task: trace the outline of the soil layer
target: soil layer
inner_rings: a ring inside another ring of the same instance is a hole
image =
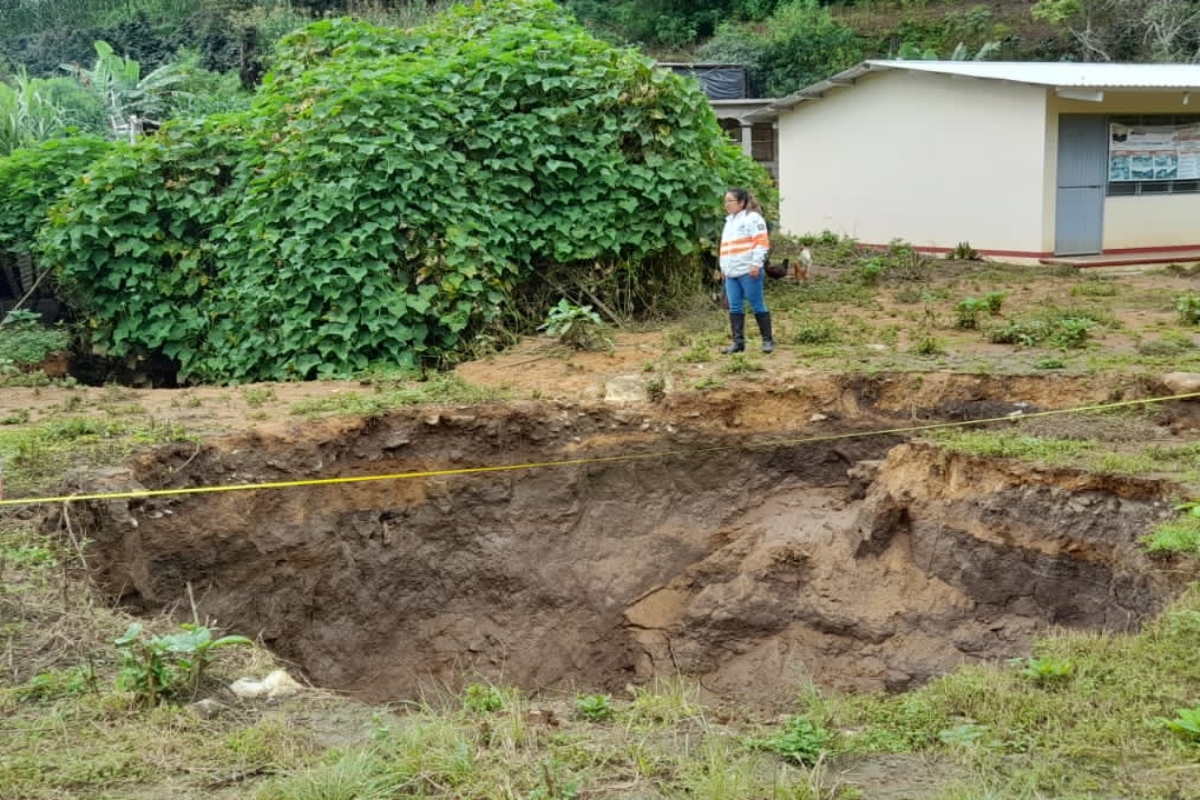
[[[1180,487],[1158,477],[1116,478],[951,453],[922,438],[926,425],[1036,412],[1039,405],[1110,398],[1114,390],[1101,382],[936,375],[799,379],[738,394],[670,397],[663,403],[526,402],[395,411],[370,417],[281,424],[148,452],[125,469],[87,478],[77,489],[90,492],[178,489],[196,493],[88,502],[71,519],[93,542],[88,562],[106,592],[145,612],[193,603],[199,616],[260,639],[318,683],[374,702],[414,697],[426,688],[482,678],[528,689],[570,688],[611,690],[664,675],[693,674],[719,696],[762,705],[788,702],[799,681],[854,691],[909,688],[964,663],[1027,655],[1033,637],[1053,625],[1124,632],[1159,611],[1183,581],[1139,552],[1135,540],[1170,514]],[[1176,436],[1179,415],[1164,411],[1135,436]],[[1120,446],[1110,420],[1055,418],[1058,426],[1090,425]],[[274,484],[269,488],[209,492],[208,487]]]

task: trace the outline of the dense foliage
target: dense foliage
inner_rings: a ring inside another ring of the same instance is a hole
[[[1194,62],[1200,54],[1200,4],[1193,0],[1037,0],[1032,10],[1034,16],[1069,30],[1084,61],[1125,61]]]
[[[853,30],[837,20],[815,0],[794,0],[780,7],[767,26],[726,24],[698,52],[705,61],[745,64],[759,96],[778,97],[824,79],[857,63],[864,55],[861,43]]]
[[[53,139],[43,143],[15,150],[10,156],[0,159],[0,251],[16,252],[29,250],[50,206],[70,184],[79,180],[86,168],[111,146],[109,142],[95,136],[80,136],[67,139]]]
[[[603,29],[649,45],[687,46],[711,36],[721,24],[736,21],[760,21],[788,0],[683,0],[566,0],[566,5],[582,18]]]
[[[560,286],[575,274],[612,273],[628,293],[620,306],[635,311],[649,306],[671,272],[695,268],[687,258],[716,227],[721,194],[729,183],[763,184],[766,175],[727,141],[700,89],[631,51],[613,48],[586,34],[548,0],[519,0],[459,10],[419,29],[385,29],[343,19],[319,22],[284,41],[278,69],[249,111],[167,126],[155,139],[113,149],[55,210],[39,241],[72,302],[87,312],[96,345],[119,358],[161,352],[177,360],[185,380],[230,381],[347,376],[375,362],[413,366],[453,358],[482,332],[518,313],[514,299],[550,279]]]
[[[450,4],[451,0],[136,0],[38,0],[34,2],[0,2],[0,77],[4,74],[5,62],[22,66],[36,77],[55,75],[62,63],[87,65],[95,57],[91,45],[99,39],[110,43],[119,55],[135,60],[148,72],[179,59],[186,52],[195,52],[204,70],[239,75],[246,87],[257,83],[272,45],[282,36],[305,25],[317,17],[353,15],[400,27],[418,24]]]

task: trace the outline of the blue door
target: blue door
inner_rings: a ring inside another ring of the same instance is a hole
[[[1101,253],[1103,241],[1103,214],[1107,174],[1108,142],[1108,121],[1104,115],[1059,115],[1055,254],[1061,256],[1095,254]]]

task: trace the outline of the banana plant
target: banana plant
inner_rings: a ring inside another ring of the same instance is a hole
[[[101,97],[115,133],[123,130],[133,117],[141,119],[161,120],[171,104],[172,96],[185,94],[177,86],[188,77],[178,62],[169,62],[142,77],[140,64],[136,60],[119,56],[107,42],[101,40],[94,43],[98,57],[91,70],[75,64],[60,67],[74,74],[83,86]]]

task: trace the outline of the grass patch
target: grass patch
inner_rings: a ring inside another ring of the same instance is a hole
[[[389,409],[426,403],[455,403],[472,404],[506,399],[510,394],[504,390],[471,384],[456,374],[439,374],[424,380],[407,378],[374,378],[375,393],[370,394],[352,391],[298,401],[291,406],[291,413],[311,417],[342,414],[371,416],[385,412]]]
[[[1014,434],[1012,429],[999,428],[987,430],[953,428],[933,431],[930,437],[945,448],[977,457],[996,458],[1009,458],[1041,462],[1054,466],[1066,466],[1079,463],[1080,459],[1096,450],[1098,446],[1095,442],[1072,439]]]
[[[1140,355],[1152,358],[1174,358],[1196,349],[1196,343],[1192,338],[1175,332],[1167,332],[1161,338],[1146,340],[1139,340],[1135,346],[1136,350]]]
[[[760,359],[748,355],[744,353],[732,354],[725,360],[720,368],[721,373],[727,375],[740,375],[755,372],[765,371],[765,367]]]
[[[875,291],[870,287],[849,279],[820,277],[802,283],[786,285],[771,293],[770,300],[773,311],[777,310],[781,313],[791,312],[809,304],[845,304],[859,306],[872,306],[875,301]]]
[[[15,311],[10,313],[0,321],[0,352],[9,365],[28,364],[39,364],[52,352],[63,350],[69,346],[69,331],[61,327],[43,327],[40,322],[40,315],[35,312]]]
[[[1141,538],[1139,542],[1149,553],[1170,554],[1179,554],[1200,557],[1200,504],[1193,501],[1177,506],[1176,510],[1183,512],[1177,519],[1156,526],[1152,532]]]
[[[818,699],[809,703],[809,712],[835,716],[841,730],[856,733],[839,737],[834,748],[844,752],[913,752],[953,759],[969,774],[956,789],[951,787],[938,796],[970,798],[1111,797],[1154,798],[1190,796],[1200,778],[1200,750],[1165,724],[1195,704],[1200,668],[1193,655],[1200,638],[1200,585],[1194,585],[1172,608],[1138,634],[1129,636],[1070,633],[1048,638],[1037,645],[1034,656],[1005,665],[966,667],[905,695]]]
[[[195,439],[176,424],[154,420],[103,420],[69,414],[65,416],[54,416],[33,425],[9,429],[0,428],[0,461],[3,465],[6,497],[34,496],[54,489],[72,469],[109,467],[120,465],[135,451],[146,446]]]
[[[782,338],[785,343],[796,345],[817,345],[838,343],[842,337],[840,326],[831,319],[807,317],[794,322],[789,326],[789,330]]]

